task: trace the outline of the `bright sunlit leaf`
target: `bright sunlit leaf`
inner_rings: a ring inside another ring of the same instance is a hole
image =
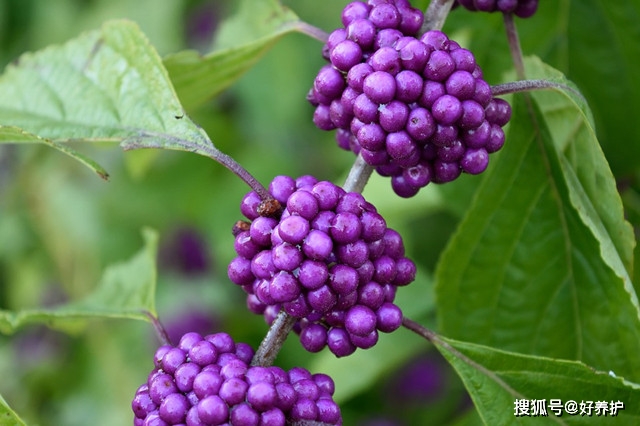
[[[47,143],[88,164],[82,157],[66,147],[62,148],[63,142],[119,142],[127,149],[148,147],[185,150],[205,155],[213,146],[205,132],[188,118],[179,101],[160,57],[136,24],[125,20],[106,22],[100,30],[89,32],[60,46],[52,46],[37,52],[25,54],[8,66],[0,78],[0,124],[6,126],[0,134],[0,142],[34,142]],[[101,174],[103,170],[91,165]]]

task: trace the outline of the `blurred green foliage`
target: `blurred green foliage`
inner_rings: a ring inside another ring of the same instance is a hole
[[[175,333],[186,331],[185,317],[197,313],[191,324],[203,332],[226,331],[256,347],[268,329],[262,318],[247,313],[242,291],[229,283],[225,266],[233,257],[231,226],[240,216],[238,204],[248,187],[225,169],[207,158],[171,151],[124,151],[113,145],[77,147],[107,169],[111,179],[106,184],[72,160],[45,147],[1,145],[0,150],[0,308],[12,310],[45,307],[84,297],[95,288],[105,267],[127,259],[142,247],[141,228],[149,226],[160,232],[160,248],[156,306],[160,320]],[[94,320],[80,333],[69,335],[40,326],[25,326],[11,336],[0,335],[0,392],[28,425],[119,425],[131,423],[130,398],[152,368],[152,355],[158,343],[150,324],[124,320]],[[213,101],[189,113],[202,126],[221,150],[231,155],[265,184],[276,174],[311,175],[341,183],[352,161],[352,154],[336,149],[333,135],[318,131],[311,122],[312,107],[303,100],[321,63],[320,42],[293,33],[279,41],[251,71]],[[136,21],[162,56],[188,48],[208,52],[216,27],[234,8],[226,1],[147,0],[132,2],[125,0],[18,0],[0,2],[0,65],[6,65],[22,53],[61,43],[114,18],[128,18]],[[344,406],[345,424],[354,424],[368,417],[387,416],[393,419],[409,406],[392,407],[385,399],[385,380],[372,375],[375,386],[363,394],[363,384],[354,391],[359,396]],[[449,368],[440,361],[443,377],[442,395],[433,396],[433,403],[411,402],[413,416],[427,416],[431,408],[443,420],[454,415],[465,392]],[[286,2],[301,18],[327,31],[339,25],[338,12],[346,2],[330,0],[320,9],[314,1]],[[455,221],[448,214],[438,211],[436,216],[446,227],[438,227],[437,238],[406,238],[417,249],[429,247],[425,262],[433,266]],[[418,226],[424,236],[423,215],[405,215],[418,207],[390,205],[379,207],[391,225],[400,231]],[[188,255],[180,246],[186,235],[197,235],[207,266],[193,272],[181,265],[181,259]],[[284,367],[308,365],[313,361],[292,335],[277,362]],[[428,350],[427,345],[404,331],[399,341],[410,340],[412,348],[378,373],[383,376],[408,359]],[[375,198],[376,190],[386,194],[389,182],[374,178],[367,191]],[[380,401],[380,414],[370,408],[373,399]]]
[[[81,147],[109,171],[111,178],[106,184],[73,161],[45,147],[0,145],[0,309],[41,308],[90,295],[108,265],[131,258],[143,245],[140,229],[151,226],[160,236],[156,309],[161,321],[174,334],[201,327],[203,332],[226,331],[256,347],[268,329],[261,318],[246,313],[243,292],[229,283],[225,267],[233,257],[231,226],[240,216],[238,205],[247,188],[241,181],[210,159],[178,151],[123,151],[111,144]],[[149,323],[123,320],[94,320],[83,331],[70,335],[39,326],[27,326],[10,336],[0,335],[0,393],[28,424],[77,426],[91,424],[100,426],[131,424],[130,398],[152,368],[152,355],[158,342]],[[342,183],[354,156],[336,148],[332,133],[318,131],[311,122],[312,108],[304,99],[321,64],[320,42],[296,33],[286,35],[229,89],[189,114],[211,137],[218,148],[232,156],[265,184],[277,174],[307,175]],[[387,419],[408,424],[477,424],[479,420],[451,367],[426,343],[402,329],[376,350],[352,359],[364,371],[356,380],[348,377],[348,365],[305,353],[292,335],[277,361],[282,367],[343,368],[341,403],[346,425],[364,424],[370,419]],[[6,0],[0,3],[0,65],[5,66],[23,53],[66,41],[115,17],[135,20],[162,56],[188,49],[209,53],[219,24],[234,11],[234,2],[223,0]],[[631,68],[620,62],[638,47],[626,39],[639,40],[631,18],[613,17],[626,23],[622,28],[609,28],[605,36],[591,41],[586,35],[599,18],[589,14],[589,6],[604,11],[607,1],[563,1],[541,3],[539,19],[518,21],[525,53],[536,54],[568,75],[585,93],[593,109],[602,146],[621,185],[628,217],[636,226],[640,221],[638,171],[640,146],[636,127],[628,142],[630,155],[621,148],[619,123],[634,109],[614,103],[619,92],[582,69],[586,48],[568,49],[569,40],[597,44],[613,39],[627,40],[600,61],[597,76],[611,76],[623,69],[626,82]],[[468,207],[481,178],[466,176],[443,188],[431,186],[410,201],[389,197],[389,182],[374,175],[364,193],[386,218],[389,225],[403,234],[409,255],[418,260],[420,275],[416,283],[398,293],[398,304],[413,318],[435,327],[432,275],[441,253]],[[460,43],[473,48],[490,84],[508,80],[510,64],[500,16],[452,13],[446,27]],[[315,0],[282,1],[303,20],[328,31],[340,25],[339,13],[347,0],[325,0],[320,8]],[[398,378],[418,365],[434,376],[422,385],[423,399],[394,399]],[[187,262],[195,251],[203,260],[195,265]],[[629,11],[638,13],[638,1],[631,1]],[[629,85],[631,94],[637,93],[637,83]],[[425,300],[418,306],[409,303],[415,300]]]

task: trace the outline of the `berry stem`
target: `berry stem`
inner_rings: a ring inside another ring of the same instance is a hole
[[[284,343],[289,333],[292,329],[297,319],[291,316],[284,311],[280,311],[268,331],[257,350],[253,358],[251,365],[256,366],[268,366],[272,365],[277,355]]]
[[[222,165],[235,174],[249,186],[254,191],[258,194],[263,201],[269,200],[273,198],[266,188],[250,173],[235,160],[230,156],[224,153],[212,145],[207,152],[208,156]]]
[[[455,0],[432,0],[429,5],[425,13],[425,18],[422,26],[420,32],[422,34],[430,30],[441,30]]]
[[[357,192],[361,193],[366,185],[374,169],[374,168],[365,162],[361,155],[358,155],[350,170],[345,182],[343,189],[348,192]]]
[[[170,345],[172,344],[168,335],[168,334],[158,318],[150,312],[145,310],[144,313],[149,319],[155,330],[157,336],[161,344],[166,345]]]
[[[294,23],[293,28],[297,31],[301,33],[309,36],[323,43],[327,42],[329,34],[319,28],[301,20]]]
[[[418,323],[405,317],[403,317],[402,325],[406,328],[424,338],[437,347],[445,350],[457,358],[475,369],[482,374],[486,376],[505,389],[514,392],[514,395],[519,394],[514,390],[494,372],[490,370],[468,357],[442,338],[441,336]]]
[[[533,79],[531,80],[522,80],[500,84],[491,87],[492,95],[497,96],[514,93],[523,92],[528,92],[533,90],[556,89],[570,91],[582,99],[586,102],[582,94],[574,88],[564,84],[546,80],[539,80]]]
[[[506,32],[510,51],[515,68],[517,77],[520,81],[526,79],[522,52],[517,29],[515,25],[514,14],[512,13],[504,13],[503,15]]]

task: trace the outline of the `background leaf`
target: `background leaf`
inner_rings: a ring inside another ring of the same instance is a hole
[[[149,320],[148,313],[156,317],[155,302],[156,270],[156,262],[158,239],[157,233],[149,229],[144,229],[143,234],[145,246],[128,261],[112,265],[106,269],[100,282],[94,292],[84,299],[79,301],[70,303],[57,308],[43,309],[29,309],[12,312],[0,309],[0,331],[6,334],[12,333],[18,328],[28,323],[41,323],[53,327],[71,331],[81,329],[89,318],[121,318],[143,320]]]
[[[15,63],[8,66],[0,79],[0,123],[20,128],[39,137],[58,142],[71,141],[97,142],[101,141],[122,142],[127,147],[153,146],[197,152],[210,149],[211,144],[206,134],[185,115],[159,56],[139,29],[133,22],[121,20],[106,22],[100,31],[89,32],[61,46],[55,46],[21,56]]]
[[[182,102],[187,110],[195,108],[218,94],[234,82],[255,64],[270,47],[283,35],[296,29],[296,25],[300,22],[295,13],[283,6],[276,0],[243,0],[238,3],[238,8],[236,14],[224,22],[218,32],[213,51],[204,56],[195,51],[183,51],[165,57],[164,62]]]
[[[532,123],[530,111],[522,95],[514,97],[514,109],[505,147],[493,164],[477,192],[471,207],[441,258],[436,274],[436,290],[439,322],[442,332],[451,337],[518,352],[582,361],[597,368],[637,380],[640,360],[634,354],[640,350],[640,323],[638,315],[638,300],[627,271],[633,239],[629,226],[624,223],[614,180],[588,121],[578,108],[565,102],[572,97],[562,92],[538,99],[536,91],[533,109],[539,102],[546,115],[535,112],[536,126]],[[548,129],[547,116],[552,112],[557,115],[552,122],[564,120],[574,126],[574,133],[558,132],[567,136],[566,140],[554,140],[554,128]]]
[[[1,394],[0,396],[0,424],[10,426],[26,426],[25,424],[19,417],[8,405]]]
[[[640,387],[604,371],[598,371],[582,363],[578,362],[538,357],[503,351],[488,347],[439,337],[433,342],[441,353],[453,366],[464,382],[484,423],[488,425],[537,424],[609,424],[613,421],[634,425],[640,421]],[[526,416],[515,416],[514,405],[516,399],[545,400],[547,405],[551,399],[559,399],[564,403],[574,401],[578,403],[589,401],[622,402],[625,407],[618,411],[615,417],[609,414],[600,416],[594,415],[570,415],[564,412],[558,417],[547,407],[547,416],[538,417]]]

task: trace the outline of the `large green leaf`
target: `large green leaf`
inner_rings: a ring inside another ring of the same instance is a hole
[[[537,91],[529,104],[522,95],[515,96],[514,110],[505,148],[490,168],[478,191],[470,209],[442,256],[436,275],[436,291],[440,326],[443,333],[454,338],[519,352],[582,361],[599,369],[610,370],[635,380],[640,376],[640,324],[638,300],[628,273],[634,241],[631,229],[624,221],[615,182],[597,142],[587,113],[579,108],[572,92],[557,89],[547,95]],[[540,64],[538,71],[553,79],[558,75]]]
[[[205,153],[213,147],[206,134],[186,116],[160,58],[145,36],[133,22],[120,20],[106,22],[100,30],[89,32],[60,46],[53,46],[37,52],[25,54],[7,68],[0,78],[0,124],[7,126],[0,136],[4,142],[44,142],[58,144],[69,141],[92,142],[102,141],[121,142],[125,148],[146,147],[160,147]]]
[[[277,0],[241,0],[239,4],[237,14],[222,23],[214,50],[205,56],[195,51],[183,51],[167,56],[164,62],[182,102],[186,109],[195,108],[216,95],[230,85],[255,64],[266,51],[284,34],[296,30],[301,23],[296,15]]]
[[[38,309],[27,309],[13,312],[0,309],[0,332],[8,334],[13,332],[22,325],[30,323],[42,323],[52,327],[71,331],[81,329],[90,318],[112,318],[148,320],[156,316],[155,301],[156,275],[156,261],[158,241],[158,236],[156,232],[146,228],[143,232],[144,242],[144,247],[130,259],[124,262],[111,265],[105,271],[95,291],[82,300],[64,305],[56,308]]]
[[[558,96],[557,91],[538,90],[532,94],[542,111],[556,148],[560,155],[563,177],[569,184],[571,202],[576,208],[582,218],[603,245],[603,258],[612,265],[621,260],[630,276],[633,271],[633,251],[636,244],[632,228],[624,218],[623,204],[616,187],[614,179],[598,142],[594,121],[592,117],[590,107],[580,95],[576,86],[565,78],[560,72],[544,64],[536,56],[525,60],[528,77],[536,79],[543,79],[570,86],[570,89],[562,92],[563,96]]]
[[[21,420],[17,414],[10,408],[2,396],[0,394],[0,425],[13,426],[26,426],[23,420]]]
[[[536,424],[610,424],[614,422],[622,424],[638,424],[640,420],[640,386],[616,376],[613,372],[596,370],[580,362],[563,360],[519,354],[470,343],[451,340],[434,334],[432,341],[442,354],[455,369],[468,390],[478,412],[485,424],[493,426],[520,424],[525,425]],[[532,415],[533,401],[542,401],[547,415]],[[559,400],[562,404],[562,411],[551,409],[551,400]],[[528,411],[523,408],[516,411],[516,403],[524,400],[530,405]],[[596,402],[605,402],[608,411],[596,411]],[[587,415],[589,402],[592,408],[591,415]],[[613,416],[610,406],[618,407]],[[571,401],[576,403],[574,413]]]
[[[617,175],[624,175],[640,169],[640,127],[630,124],[635,121],[635,114],[640,108],[640,82],[637,77],[637,59],[640,55],[640,2],[636,0],[631,1],[613,2],[606,0],[573,0],[567,15],[567,40],[565,53],[568,63],[568,76],[579,85],[589,100],[597,119],[599,135],[608,158]]]

